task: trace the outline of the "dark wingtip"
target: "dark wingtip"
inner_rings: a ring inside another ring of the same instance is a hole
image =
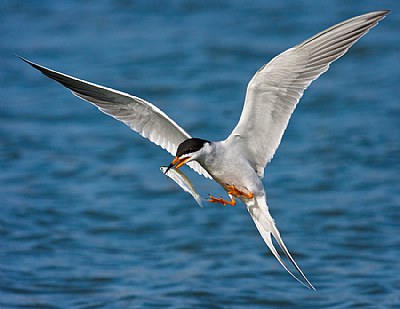
[[[17,54],[13,54],[21,60],[30,65],[34,68],[42,72],[44,68],[37,64],[33,62],[32,62],[25,58]]]
[[[29,64],[32,64],[30,61],[19,55],[15,53],[14,54],[14,55],[23,61]]]

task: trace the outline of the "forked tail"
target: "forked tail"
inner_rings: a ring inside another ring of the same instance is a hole
[[[274,220],[268,211],[268,207],[266,202],[265,195],[260,197],[256,197],[250,200],[244,200],[248,210],[259,232],[267,245],[273,254],[290,275],[303,285],[312,290],[316,290],[314,287],[306,277],[295,261],[292,257],[284,243],[276,226]],[[272,241],[271,234],[279,245],[283,252],[287,257],[304,280],[304,281],[301,280],[295,275],[292,272],[287,266],[274,246]]]

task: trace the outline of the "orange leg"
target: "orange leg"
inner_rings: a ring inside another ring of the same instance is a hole
[[[231,198],[231,201],[224,200],[222,197],[218,198],[212,197],[214,196],[209,195],[208,203],[209,202],[219,203],[225,205],[229,205],[233,206],[237,203],[236,202],[234,198]]]
[[[252,192],[248,193],[246,193],[237,189],[234,185],[227,185],[228,193],[229,194],[234,196],[238,198],[240,198],[242,196],[246,197],[248,199],[252,199],[254,195],[253,194]]]

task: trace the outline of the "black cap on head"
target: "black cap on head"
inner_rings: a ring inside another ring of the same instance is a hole
[[[192,138],[186,140],[179,145],[176,152],[176,156],[179,157],[185,154],[193,153],[201,149],[205,143],[209,143],[211,142],[203,139],[196,138]]]

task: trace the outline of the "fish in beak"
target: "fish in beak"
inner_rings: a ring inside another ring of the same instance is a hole
[[[175,166],[175,169],[178,169],[186,163],[191,157],[179,158],[181,157],[175,157],[174,159],[168,167],[164,173],[166,175],[169,170],[169,169]]]

